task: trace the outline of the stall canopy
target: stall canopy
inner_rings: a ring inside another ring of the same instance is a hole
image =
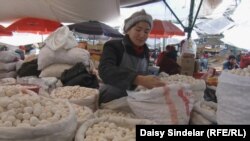
[[[11,22],[18,19],[25,17],[31,17],[48,19],[68,23],[73,23],[80,22],[86,20],[91,20],[108,21],[118,17],[120,13],[120,0],[0,0],[1,5],[0,6],[0,22]]]
[[[249,35],[248,35],[250,32],[250,17],[245,14],[250,12],[250,2],[249,0],[245,0],[240,3],[240,4],[236,9],[232,15],[231,17],[234,21],[236,25],[237,26],[235,26],[227,31],[224,32],[224,37],[222,40],[227,44],[240,48],[248,50],[250,50],[249,41]]]
[[[48,19],[58,21],[62,23],[76,23],[91,20],[106,22],[118,18],[120,15],[120,7],[134,6],[142,4],[150,3],[160,1],[158,0],[0,0],[0,22],[11,22],[21,18],[27,17],[31,17]]]
[[[0,36],[12,36],[12,32],[8,31],[4,26],[0,25]]]
[[[28,18],[23,18],[18,20],[14,22],[6,28],[9,31],[22,33],[26,33],[43,34],[49,34],[49,33],[54,31],[63,24],[60,23],[60,22],[44,19],[39,18],[35,18],[27,17]]]
[[[234,26],[235,25],[234,22],[223,16],[215,19],[204,19],[200,22],[195,25],[195,28],[196,32],[203,34],[212,35],[217,35],[222,33],[228,29]]]
[[[161,20],[157,20],[157,19],[153,21],[153,27],[149,35],[149,37],[156,38],[161,38],[170,37],[175,35],[184,36],[185,34],[184,32],[171,22],[169,21]]]

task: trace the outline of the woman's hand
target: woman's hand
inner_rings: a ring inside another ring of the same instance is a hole
[[[155,87],[160,87],[165,85],[166,83],[161,81],[161,79],[155,76],[150,75],[146,76],[138,75],[134,81],[134,84],[139,85],[141,85],[149,89],[151,89]]]

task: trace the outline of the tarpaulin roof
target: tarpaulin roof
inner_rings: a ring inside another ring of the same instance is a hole
[[[249,35],[248,35],[250,32],[250,17],[245,15],[247,14],[245,13],[249,13],[250,9],[250,1],[246,0],[245,0],[240,3],[240,4],[236,9],[231,17],[234,21],[236,25],[237,26],[235,26],[227,31],[224,32],[224,38],[221,40],[223,41],[227,44],[232,45],[239,48],[250,50],[249,41]]]
[[[233,25],[234,27],[234,22],[231,21],[225,17],[218,17],[220,18],[212,19],[206,19],[201,22],[196,24],[195,26],[195,30],[200,33],[202,34],[215,35],[223,33],[224,31],[232,27]]]
[[[106,22],[118,18],[120,15],[120,7],[127,7],[143,4],[156,2],[160,0],[0,0],[0,22],[11,22],[21,18],[27,17],[31,17],[47,19],[58,21],[62,23],[76,23],[91,20]]]
[[[29,17],[41,18],[53,20],[61,22],[69,23],[73,23],[80,22],[86,20],[90,20],[107,21],[111,19],[116,18],[120,15],[120,0],[0,0],[0,22],[10,22],[16,20],[20,18]]]

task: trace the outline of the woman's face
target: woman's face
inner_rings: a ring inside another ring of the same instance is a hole
[[[144,45],[148,37],[150,30],[150,25],[146,22],[140,21],[142,22],[139,22],[134,26],[130,29],[129,30],[127,33],[130,39],[136,47],[140,47]]]
[[[236,59],[230,59],[229,62],[233,65],[237,64],[236,63]]]

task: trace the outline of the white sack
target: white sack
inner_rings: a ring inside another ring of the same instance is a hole
[[[193,125],[210,125],[214,123],[210,121],[205,118],[204,116],[197,112],[193,111],[191,113],[190,119],[190,123],[188,124]]]
[[[191,39],[188,40],[186,39],[181,48],[182,50],[181,54],[183,55],[186,54],[194,54],[192,55],[196,56],[197,47],[195,42]]]
[[[40,74],[39,77],[53,77],[60,78],[62,73],[66,70],[72,67],[72,65],[64,64],[53,64],[43,69]]]
[[[16,79],[14,78],[2,78],[4,79],[0,79],[0,85],[11,85],[16,84]]]
[[[61,81],[58,79],[54,77],[48,77],[38,78],[34,76],[28,76],[26,77],[17,77],[17,83],[24,84],[29,84],[36,85],[43,89],[44,90],[49,93],[54,89],[58,87],[62,86],[62,85]],[[61,85],[58,85],[58,83],[61,84]]]
[[[16,70],[16,62],[6,63],[4,63],[0,62],[0,70],[11,71],[12,71]]]
[[[98,109],[94,114],[94,115],[96,118],[107,117],[112,117],[127,118],[136,118],[136,117],[133,113],[127,112],[122,111],[118,110],[102,109]]]
[[[200,101],[196,103],[195,104],[195,105],[193,109],[193,112],[195,112],[199,114],[204,118],[210,122],[213,123],[217,123],[216,114],[217,108],[217,104],[211,101],[211,102],[206,101],[202,100],[204,101]]]
[[[149,119],[156,122],[160,124],[188,124],[191,110],[192,110],[194,101],[192,92],[189,86],[190,85],[179,86],[181,85],[175,84],[170,84],[172,85],[167,85],[164,87],[160,87],[154,88],[150,90],[136,92],[132,91],[127,91],[128,95],[128,103],[130,107],[134,113],[138,118],[144,118]]]
[[[75,111],[75,112],[77,119],[77,129],[85,122],[90,119],[94,118],[94,116],[93,111],[89,108],[85,106],[81,106],[71,103],[72,106]]]
[[[55,51],[56,50],[60,49],[61,48],[66,49],[70,49],[77,46],[78,44],[74,36],[72,31],[69,30],[68,26],[63,26],[59,28],[48,36],[45,41],[46,46]]]
[[[76,119],[76,117],[74,111],[69,103],[66,104],[69,106],[69,115],[63,119],[57,122],[42,126],[34,127],[5,127],[7,128],[1,127],[0,130],[0,141],[49,141],[69,141],[73,139],[77,124]]]
[[[223,71],[218,80],[219,82],[216,91],[217,101],[218,105],[217,112],[217,120],[218,124],[250,124],[250,110],[249,112],[250,106],[250,98],[249,94],[250,90],[250,77],[246,77],[229,73],[225,71]]]
[[[81,99],[69,100],[69,102],[73,103],[78,105],[85,106],[89,107],[92,111],[96,111],[97,109],[97,99],[98,95],[93,94],[93,95],[86,97],[83,99]]]
[[[16,71],[7,71],[9,72],[4,71],[0,71],[0,79],[5,78],[15,78],[17,76]]]
[[[69,101],[70,102],[81,106],[85,106],[89,107],[92,111],[96,111],[98,107],[98,97],[99,91],[96,89],[89,88],[85,87],[75,86],[67,86],[63,87],[59,87],[51,92],[51,97],[54,98],[68,99]],[[85,89],[90,90],[91,90],[91,94],[90,92],[86,92]],[[81,95],[83,96],[85,97],[81,97]],[[78,97],[75,96],[77,95]]]
[[[0,62],[7,63],[14,62],[18,60],[18,55],[13,51],[0,51]]]
[[[18,60],[16,63],[16,71],[17,71],[23,66],[21,65],[25,62],[22,60]]]
[[[128,96],[117,99],[111,101],[106,103],[102,103],[100,106],[100,109],[105,109],[114,110],[126,112],[130,112],[128,113],[132,112],[132,111],[129,106],[127,101],[127,97]]]
[[[59,49],[55,51],[54,51],[47,47],[43,47],[40,51],[39,55],[38,56],[38,70],[42,70],[43,69],[50,65],[55,64],[67,64],[74,65],[79,62],[81,62],[87,67],[89,67],[90,54],[89,53],[87,50],[79,48],[74,48],[67,50],[63,49]]]
[[[75,141],[84,141],[86,135],[86,131],[95,124],[99,123],[100,122],[108,122],[115,123],[118,127],[122,127],[135,128],[135,126],[139,124],[140,125],[147,124],[145,125],[155,124],[155,123],[149,120],[143,119],[129,119],[113,117],[106,117],[104,118],[95,118],[87,121],[81,125],[77,132],[75,137]]]

